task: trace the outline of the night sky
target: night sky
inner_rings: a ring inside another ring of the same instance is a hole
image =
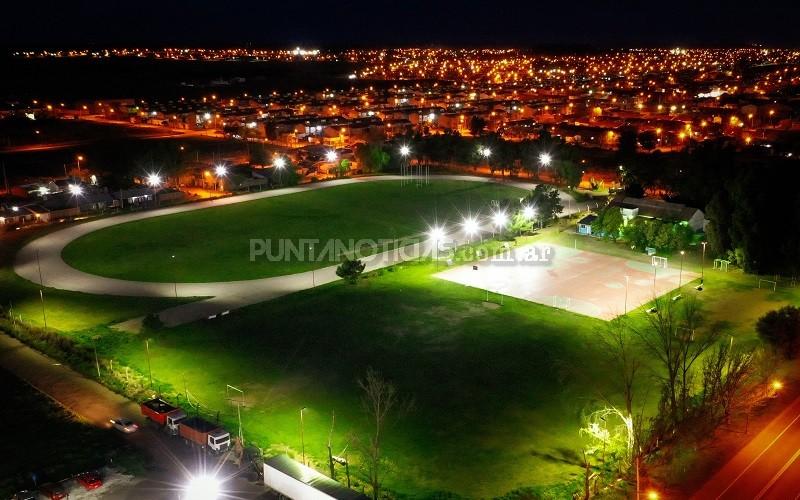
[[[370,0],[300,0],[222,1],[218,0],[104,1],[13,1],[4,2],[0,19],[0,44],[6,47],[48,47],[144,45],[267,46],[283,47],[298,45],[321,47],[422,45],[538,47],[563,45],[602,48],[622,46],[721,46],[761,44],[772,46],[800,46],[800,2],[749,1],[747,7],[739,7],[735,1],[598,1],[552,0],[502,1]]]

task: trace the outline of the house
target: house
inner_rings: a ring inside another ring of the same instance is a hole
[[[592,235],[592,223],[599,217],[594,214],[589,214],[584,217],[578,221],[577,226],[577,230],[578,234],[585,235]]]
[[[703,212],[697,208],[689,207],[683,204],[668,202],[661,200],[626,197],[622,193],[612,200],[610,205],[619,207],[625,223],[637,217],[651,218],[666,221],[681,222],[685,223],[695,231],[701,231],[705,229],[706,220]]]

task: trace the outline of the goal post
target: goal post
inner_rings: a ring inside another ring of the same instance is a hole
[[[730,261],[723,259],[715,259],[713,263],[713,269],[718,269],[722,271],[727,272]]]
[[[654,267],[660,267],[666,269],[668,266],[668,258],[654,255],[652,255],[651,258],[651,265]]]
[[[777,281],[773,280],[764,279],[760,278],[758,282],[758,287],[759,289],[764,288],[772,288],[773,292],[775,292],[777,287]]]

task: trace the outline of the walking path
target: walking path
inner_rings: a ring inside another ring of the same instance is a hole
[[[45,287],[104,295],[155,297],[202,297],[206,299],[170,308],[159,313],[160,320],[167,326],[174,326],[191,322],[337,280],[335,265],[311,271],[283,276],[250,280],[202,283],[160,283],[114,279],[90,274],[71,267],[61,258],[62,251],[70,242],[94,231],[124,223],[160,216],[192,211],[350,184],[401,180],[401,176],[383,176],[343,179],[297,187],[279,189],[115,216],[75,225],[49,234],[31,242],[21,249],[15,260],[14,269],[17,274],[30,281]],[[405,248],[400,252],[394,250],[372,255],[363,259],[367,271],[383,268],[405,260],[411,260],[425,254],[431,247],[429,240]],[[529,190],[535,188],[535,183],[459,175],[438,175],[435,179],[483,182],[497,182]],[[567,194],[562,192],[561,197],[565,215],[579,211],[578,204]]]

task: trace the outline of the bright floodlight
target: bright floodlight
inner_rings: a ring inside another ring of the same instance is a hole
[[[337,160],[338,156],[336,152],[332,150],[331,150],[327,152],[325,156],[327,161],[330,162],[334,162]]]
[[[541,164],[542,165],[546,167],[550,165],[552,161],[552,156],[548,153],[541,153],[539,156],[539,160]]]
[[[505,227],[507,223],[508,219],[506,213],[503,211],[498,211],[493,215],[492,220],[494,225],[499,228]]]
[[[45,186],[42,186],[37,189],[37,190],[40,196],[44,196],[49,194],[49,188]]]
[[[217,177],[223,177],[227,175],[227,168],[223,165],[219,165],[215,167],[215,173]]]
[[[79,196],[83,194],[83,187],[77,184],[69,184],[68,189],[70,193],[71,194],[75,196]]]
[[[157,187],[161,185],[162,181],[161,176],[156,173],[150,173],[147,177],[147,184],[153,188]]]
[[[529,220],[533,218],[535,214],[535,209],[531,206],[525,206],[522,211],[522,214],[525,219]]]
[[[465,233],[469,236],[475,235],[479,231],[479,227],[478,223],[476,219],[471,217],[465,219],[462,224]]]
[[[400,147],[400,152],[401,156],[405,157],[409,155],[411,150],[410,151],[410,147],[406,145],[404,145]]]
[[[430,229],[428,234],[429,234],[430,239],[436,242],[441,241],[444,237],[444,231],[442,227],[437,226]]]
[[[220,483],[215,477],[204,475],[191,478],[184,491],[186,500],[216,500],[220,494]]]
[[[276,168],[280,169],[284,168],[286,164],[286,160],[282,157],[279,157],[274,160],[273,164]]]
[[[479,152],[484,158],[488,158],[491,156],[492,152],[490,148],[488,147],[482,147]]]

